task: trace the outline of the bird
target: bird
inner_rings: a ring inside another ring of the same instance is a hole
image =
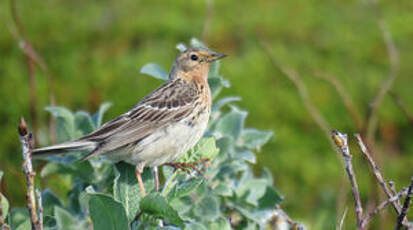
[[[86,160],[96,156],[104,156],[114,162],[124,161],[135,166],[136,176],[142,195],[147,196],[142,179],[142,175],[144,167],[152,167],[155,181],[155,191],[159,190],[158,166],[175,161],[193,147],[202,137],[207,127],[211,110],[211,92],[208,82],[208,75],[211,63],[226,56],[225,54],[218,53],[206,48],[189,48],[179,54],[174,63],[167,79],[162,85],[146,96],[128,111],[109,121],[96,130],[77,139],[46,147],[38,148],[33,150],[33,157],[41,157],[71,152],[84,152],[88,153],[80,160]]]

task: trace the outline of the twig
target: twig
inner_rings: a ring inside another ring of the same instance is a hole
[[[400,66],[399,61],[399,53],[390,33],[386,23],[379,12],[379,8],[376,1],[371,1],[376,14],[377,19],[377,23],[386,47],[389,59],[390,65],[390,70],[387,79],[383,81],[378,90],[377,94],[370,105],[367,122],[367,139],[369,143],[372,142],[374,134],[377,128],[377,111],[382,102],[385,95],[390,90],[395,79],[397,78]]]
[[[388,181],[388,185],[389,185],[391,190],[393,194],[398,194],[396,189],[394,181],[390,181],[392,180]],[[398,205],[402,206],[401,205],[400,201],[398,198],[397,201]]]
[[[355,204],[355,208],[357,220],[357,226],[360,230],[364,229],[362,225],[363,217],[363,210],[361,204],[360,196],[358,187],[355,174],[353,170],[352,161],[352,156],[349,149],[348,144],[348,139],[347,134],[343,134],[337,131],[333,130],[332,133],[332,138],[340,151],[341,152],[345,162],[345,166],[347,174],[348,174],[352,189],[353,196]]]
[[[349,95],[345,90],[342,85],[335,76],[319,71],[316,71],[314,75],[326,81],[332,85],[336,90],[338,94],[342,100],[345,106],[353,120],[358,130],[362,131],[363,124],[362,120],[359,114],[356,109],[356,107],[353,103],[352,100]]]
[[[413,126],[413,116],[408,110],[405,104],[402,100],[397,94],[392,91],[391,91],[388,93],[392,96],[391,97],[395,103],[402,111],[405,115],[412,126]]]
[[[50,105],[53,106],[56,104],[54,92],[54,87],[52,74],[45,61],[44,60],[35,49],[31,42],[28,38],[26,34],[24,29],[23,24],[20,19],[17,12],[16,1],[14,0],[10,0],[10,5],[11,15],[17,31],[15,30],[9,25],[9,30],[11,34],[15,39],[18,43],[19,47],[28,58],[28,62],[29,74],[31,93],[31,103],[35,103],[35,99],[32,95],[34,88],[34,63],[36,63],[45,74],[47,81],[49,85],[49,95]],[[49,126],[49,131],[51,134],[53,144],[56,142],[56,123],[54,118],[50,115]],[[37,117],[32,117],[34,124],[34,129],[36,132],[37,126]]]
[[[413,188],[413,177],[411,177],[411,180],[404,203],[400,214],[397,219],[397,224],[395,230],[400,230],[403,224],[402,223],[406,216],[410,204],[411,196],[412,198]]]
[[[32,160],[32,155],[33,135],[28,132],[27,126],[25,121],[22,117],[18,127],[18,131],[20,135],[20,139],[22,146],[22,152],[24,161],[22,167],[23,167],[23,171],[26,177],[26,181],[27,191],[26,196],[27,206],[29,210],[30,217],[32,226],[32,230],[42,230],[43,228],[37,214],[36,201],[35,189],[34,182],[35,173],[33,169]],[[42,205],[40,202],[39,207]]]
[[[204,23],[201,38],[202,36],[203,41],[206,41],[207,36],[210,30],[211,25],[213,16],[213,0],[205,0],[206,4],[206,14]]]
[[[396,200],[399,200],[399,198],[406,194],[407,194],[407,189],[405,188],[400,192],[398,193],[394,196],[389,199],[384,201],[377,206],[374,210],[370,212],[364,217],[362,226],[364,227],[368,226],[367,225],[373,217]]]
[[[288,77],[290,81],[294,84],[297,89],[302,100],[307,110],[316,123],[324,133],[326,137],[329,141],[333,148],[336,149],[330,137],[330,132],[331,128],[319,111],[312,102],[309,95],[306,87],[302,81],[298,74],[295,70],[288,68],[280,64],[273,56],[271,51],[271,47],[263,40],[259,38],[260,44],[265,52],[269,58],[272,65],[276,68],[280,70],[284,75]]]
[[[40,226],[43,226],[43,212],[42,199],[42,195],[39,189],[36,189],[36,195],[38,207],[38,216],[40,224]]]
[[[347,214],[348,209],[346,208],[348,207],[346,207],[341,218],[340,219],[340,220],[339,224],[337,228],[338,230],[342,230],[344,225],[344,221]]]
[[[302,224],[295,221],[287,215],[283,209],[282,209],[280,205],[276,205],[275,211],[272,218],[273,220],[282,217],[280,218],[284,220],[290,225],[290,229],[301,230],[305,229],[303,225]]]

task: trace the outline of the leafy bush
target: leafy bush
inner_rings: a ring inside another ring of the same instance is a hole
[[[45,229],[88,229],[92,224],[95,229],[103,230],[108,229],[187,229],[265,229],[274,215],[275,206],[281,202],[282,197],[273,186],[273,179],[269,170],[264,169],[260,177],[255,177],[250,164],[257,160],[253,151],[258,150],[273,136],[272,132],[244,128],[244,123],[248,113],[232,104],[241,99],[237,97],[226,97],[215,101],[213,107],[208,129],[205,135],[197,145],[178,161],[183,162],[198,162],[200,167],[204,167],[203,175],[197,175],[197,171],[188,169],[189,173],[163,166],[162,173],[164,180],[163,187],[159,193],[154,192],[154,181],[150,169],[146,168],[143,175],[144,186],[150,194],[142,198],[135,176],[135,167],[122,162],[113,165],[103,158],[96,158],[82,162],[77,161],[80,154],[69,154],[59,157],[50,157],[40,173],[41,179],[53,174],[64,174],[70,177],[71,188],[66,198],[60,197],[48,189],[42,191],[43,208]],[[74,113],[63,107],[48,107],[47,109],[57,120],[57,136],[59,141],[74,139],[92,131],[101,125],[103,116],[110,104],[104,103],[94,115],[81,111]],[[1,195],[3,217],[7,216],[7,223],[15,230],[31,228],[27,210],[15,207],[9,214],[7,200]],[[223,87],[229,87],[229,82],[219,74],[219,61],[211,66],[209,80],[214,100]],[[141,72],[163,80],[167,78],[166,74],[157,64],[147,64],[142,68]],[[198,40],[191,40],[191,46],[204,46]],[[139,218],[131,227],[130,224],[138,212],[142,212]],[[180,44],[177,49],[185,49],[184,45]]]

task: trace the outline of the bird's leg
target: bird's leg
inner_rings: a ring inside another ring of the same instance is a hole
[[[135,171],[139,186],[141,191],[142,197],[145,197],[146,195],[146,193],[142,179],[143,167],[143,165],[139,164],[138,164]]]
[[[155,191],[158,192],[159,190],[159,182],[158,167],[156,166],[154,166],[153,169],[154,178],[155,182]]]

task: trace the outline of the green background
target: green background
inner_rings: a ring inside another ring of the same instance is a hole
[[[221,74],[231,82],[231,88],[225,89],[221,95],[239,95],[243,100],[237,104],[249,111],[247,126],[275,131],[275,136],[258,155],[257,169],[265,166],[272,170],[276,186],[286,197],[282,207],[296,220],[302,221],[311,229],[333,229],[347,206],[348,210],[345,228],[354,229],[354,212],[351,194],[341,161],[304,106],[293,83],[271,64],[270,60],[260,44],[260,40],[266,41],[272,48],[272,54],[281,64],[297,70],[309,91],[310,97],[332,128],[351,133],[358,132],[336,91],[329,84],[315,76],[314,71],[322,71],[337,76],[356,106],[359,114],[365,119],[369,104],[373,100],[382,81],[386,79],[390,70],[388,53],[377,23],[377,12],[381,14],[400,54],[400,70],[392,89],[404,102],[408,110],[413,113],[412,73],[413,69],[413,1],[378,1],[378,11],[367,1],[286,0],[278,1],[238,1],[234,0],[212,1],[209,10],[205,1],[180,1],[84,0],[17,1],[17,8],[28,37],[52,71],[57,104],[73,110],[95,111],[101,102],[110,101],[115,105],[108,111],[107,120],[127,110],[162,82],[138,73],[145,63],[156,62],[168,72],[177,54],[176,43],[187,42],[193,37],[201,38],[210,48],[229,55],[222,63]],[[21,155],[16,129],[18,118],[23,115],[29,120],[29,88],[26,58],[9,32],[15,28],[11,18],[9,1],[0,1],[0,67],[0,129],[0,168],[5,171],[5,179],[1,187],[13,205],[24,205],[24,179],[20,169]],[[388,94],[378,112],[379,120],[376,136],[376,157],[386,178],[394,180],[399,188],[407,185],[413,172],[413,127]],[[49,114],[43,108],[49,104],[49,85],[43,72],[36,67],[36,109],[41,129],[37,136],[41,145],[47,144],[47,125]],[[377,197],[375,184],[371,183],[368,167],[354,143],[352,149],[363,202],[368,204]],[[394,226],[395,218],[392,209],[384,218],[375,220],[376,227]]]

